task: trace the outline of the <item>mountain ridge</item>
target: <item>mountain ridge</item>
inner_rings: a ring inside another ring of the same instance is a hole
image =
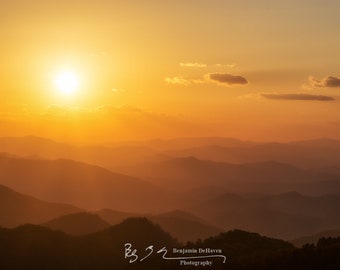
[[[2,185],[0,185],[0,226],[7,227],[12,227],[27,223],[33,223],[37,224],[45,222],[51,219],[66,214],[76,213],[82,210],[77,207],[71,205],[58,203],[46,202],[30,196],[17,192],[10,188]]]
[[[82,162],[64,159],[52,160],[35,160],[23,158],[8,158],[0,157],[0,183],[18,191],[38,198],[44,200],[50,200],[58,202],[73,204],[88,209],[98,209],[107,207],[118,208],[122,210],[137,209],[157,208],[155,201],[163,202],[167,195],[167,192],[144,180],[113,172],[95,165],[90,165]]]

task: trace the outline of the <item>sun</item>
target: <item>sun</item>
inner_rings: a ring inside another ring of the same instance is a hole
[[[54,83],[58,92],[64,96],[70,96],[74,95],[77,91],[79,87],[79,79],[77,75],[74,71],[70,70],[62,70],[56,75],[54,79]]]

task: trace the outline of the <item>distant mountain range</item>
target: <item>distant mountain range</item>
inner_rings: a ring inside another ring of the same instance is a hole
[[[340,228],[340,195],[331,195],[316,197],[306,196],[296,193],[287,193],[276,195],[260,195],[252,194],[246,195],[226,194],[198,205],[189,210],[195,214],[209,221],[226,230],[237,228],[250,231],[255,231],[273,237],[285,239],[292,239],[304,235],[313,234],[320,231],[332,228]]]
[[[269,142],[251,142],[228,138],[211,137],[205,138],[181,138],[165,140],[157,140],[134,142],[108,143],[103,145],[77,146],[66,143],[56,142],[52,140],[33,136],[27,136],[25,137],[4,137],[0,138],[0,152],[6,152],[22,156],[38,157],[54,159],[61,158],[71,159],[85,162],[101,166],[116,171],[129,166],[144,163],[164,161],[172,158],[193,156],[199,159],[231,163],[254,163],[272,161],[294,165],[300,168],[311,169],[333,166],[340,166],[340,140],[326,139],[318,139],[285,143]]]
[[[274,142],[270,143],[246,144],[239,146],[225,146],[217,144],[206,145],[194,147],[189,147],[175,150],[171,150],[164,152],[168,155],[174,157],[184,157],[193,156],[199,159],[221,162],[236,163],[240,164],[245,163],[252,163],[272,161],[294,165],[300,168],[309,169],[331,166],[340,166],[340,140],[324,139],[315,139],[317,140],[301,141],[286,143],[278,143]]]
[[[5,186],[0,185],[0,226],[7,227],[14,227],[28,223],[39,224],[64,215],[78,212],[83,210],[78,208],[71,205],[58,203],[51,203],[36,199],[30,196],[24,195],[17,192]]]
[[[250,194],[246,195],[226,194],[197,204],[186,211],[178,210],[156,214],[123,212],[105,209],[90,213],[85,213],[82,209],[69,205],[45,202],[32,197],[20,194],[4,186],[0,186],[0,226],[7,227],[14,227],[25,223],[40,224],[72,234],[79,235],[94,232],[119,223],[130,217],[146,217],[156,224],[158,224],[181,242],[193,241],[215,235],[221,232],[237,228],[250,231],[255,231],[265,235],[286,239],[290,239],[332,228],[340,228],[340,196],[322,196],[318,197],[304,196],[297,193],[288,193],[277,195],[268,195]]]
[[[318,233],[313,235],[300,237],[289,241],[297,247],[301,247],[304,245],[308,244],[312,244],[316,245],[318,243],[319,239],[323,238],[340,237],[340,229],[336,230],[327,230],[319,232]]]
[[[297,246],[313,242],[315,246],[310,245],[297,250],[288,242],[262,236],[242,230],[235,230],[218,234],[219,228],[210,225],[210,222],[219,223],[226,231],[231,225],[244,229],[263,231],[267,234],[291,237],[299,232],[317,231],[330,225],[339,226],[339,210],[340,200],[339,196],[306,197],[296,193],[276,195],[268,195],[250,194],[246,195],[226,194],[199,205],[192,210],[196,215],[180,210],[142,217],[128,218],[135,214],[105,209],[93,213],[87,212],[78,212],[83,210],[70,205],[49,203],[16,192],[4,186],[0,186],[0,269],[66,269],[75,267],[81,269],[92,268],[110,269],[181,269],[177,260],[165,260],[157,251],[164,247],[168,250],[167,257],[179,257],[171,251],[173,247],[192,249],[206,248],[221,249],[227,259],[228,269],[282,269],[282,265],[290,269],[305,269],[312,265],[320,269],[337,269],[340,238],[320,238],[337,235],[338,231],[320,233],[314,236],[291,241]],[[145,262],[129,263],[129,257],[124,259],[124,248],[130,242],[139,259],[143,258],[151,244],[154,252]],[[12,227],[29,222],[42,222],[41,225],[26,225],[10,229],[1,227]],[[215,259],[214,269],[225,269],[226,265]],[[192,242],[184,245],[173,239],[175,235],[183,243],[188,240]],[[207,218],[208,222],[198,216]],[[198,237],[205,240],[196,241]],[[112,226],[109,222],[118,223]],[[51,216],[52,220],[46,221]]]
[[[211,161],[209,160],[200,160],[195,157],[185,157],[172,159],[155,163],[149,163],[134,167],[130,174],[152,181],[157,184],[173,189],[181,191],[195,188],[203,186],[219,187],[223,190],[231,192],[261,192],[278,193],[283,192],[296,191],[308,194],[318,195],[330,193],[340,193],[340,175],[308,170],[300,169],[292,165],[271,161],[256,163],[235,164]]]
[[[167,158],[160,152],[150,147],[142,146],[133,146],[125,145],[123,146],[109,147],[101,145],[94,145],[84,146],[58,142],[48,139],[32,136],[28,136],[24,137],[4,137],[0,138],[0,153],[4,152],[29,158],[30,159],[70,159],[85,162],[107,168],[114,171],[118,168],[133,164],[138,164],[147,161],[158,161]]]
[[[183,243],[190,241],[195,241],[200,238],[203,239],[220,233],[224,230],[212,225],[208,222],[188,212],[183,211],[179,210],[157,214],[152,215],[148,214],[143,215],[123,213],[107,209],[96,212],[103,219],[109,222],[113,225],[116,224],[129,217],[143,216],[146,217],[154,223],[160,225],[162,229],[168,232],[173,236],[179,241]]]
[[[43,224],[73,234],[88,234],[118,223],[130,217],[146,217],[170,233],[181,242],[192,241],[235,228],[258,232],[264,235],[286,239],[292,239],[305,235],[311,235],[324,230],[340,228],[340,198],[340,140],[322,139],[284,143],[268,142],[246,142],[229,138],[184,138],[121,143],[86,146],[61,143],[38,137],[27,136],[0,138],[0,186],[0,226],[12,227],[25,223]],[[85,222],[88,226],[78,227]]]
[[[179,210],[171,212],[157,215],[147,215],[146,217],[155,224],[157,224],[165,231],[169,233],[180,242],[185,243],[188,241],[195,241],[199,239],[203,239],[221,233],[223,230],[208,224],[208,222],[198,218],[191,214]],[[43,224],[42,225],[55,230],[59,230],[72,235],[83,235],[99,231],[120,223],[129,218],[141,216],[137,214],[126,215],[120,222],[111,222],[114,221],[118,221],[117,212],[112,210],[110,215],[108,210],[106,210],[104,215],[101,215],[102,211],[99,211],[98,214],[81,212],[62,216]]]
[[[61,202],[76,205],[88,209],[112,208],[124,210],[144,211],[149,210],[157,210],[163,206],[168,197],[167,191],[161,189],[146,181],[120,174],[112,172],[106,169],[96,166],[70,160],[61,159],[55,160],[50,160],[19,158],[4,156],[0,156],[0,183],[23,193],[48,201]]]
[[[170,213],[154,216],[148,217],[153,223],[160,225],[162,229],[168,232],[180,242],[185,243],[188,241],[195,241],[199,239],[204,239],[218,234],[224,231],[223,229],[217,227],[210,224],[202,219],[192,219],[193,215],[189,215],[183,212],[180,216],[178,212],[174,212]]]
[[[46,227],[50,228],[54,230],[59,230],[72,235],[83,235],[93,233],[109,228],[110,224],[95,214],[84,212],[74,213],[59,217],[43,224],[42,225]]]
[[[307,194],[318,195],[330,193],[340,193],[340,140],[323,139],[284,143],[263,143],[245,142],[228,138],[181,138],[170,140],[159,140],[140,142],[130,142],[105,146],[75,146],[42,138],[28,136],[15,138],[0,138],[0,151],[7,152],[7,158],[16,158],[12,155],[26,156],[27,160],[44,163],[47,159],[70,159],[97,165],[127,175],[152,181],[154,184],[182,192],[186,189],[192,189],[204,186],[223,188],[229,192],[281,192],[296,191]],[[24,189],[24,193],[31,194]],[[115,179],[119,178],[116,173]]]
[[[81,209],[70,205],[45,202],[16,192],[4,186],[0,185],[0,227],[14,227],[28,223],[45,226],[55,230],[59,230],[72,235],[82,235],[96,232],[118,224],[131,217],[146,217],[172,235],[180,242],[195,241],[200,238],[203,239],[218,234],[224,230],[211,225],[207,222],[187,212],[178,210],[155,215],[131,213],[117,211],[106,209],[94,212],[85,212]]]

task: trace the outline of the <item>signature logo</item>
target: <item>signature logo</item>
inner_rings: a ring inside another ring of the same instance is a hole
[[[190,256],[172,257],[167,256],[168,252],[168,251],[166,247],[164,247],[156,251],[155,252],[154,247],[155,246],[151,245],[145,248],[145,253],[141,255],[137,254],[138,253],[137,249],[133,248],[131,243],[127,243],[124,245],[125,249],[125,259],[129,259],[129,263],[141,262],[145,260],[155,253],[158,254],[162,254],[162,259],[167,260],[177,260],[181,261],[181,265],[184,264],[182,261],[198,259],[211,259],[218,258],[222,259],[222,262],[225,263],[226,261],[226,256],[221,254],[217,254],[207,255],[206,254]],[[212,265],[212,261],[211,264],[207,264]]]

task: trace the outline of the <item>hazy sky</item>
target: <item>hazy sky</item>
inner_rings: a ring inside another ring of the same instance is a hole
[[[62,140],[99,141],[164,137],[217,135],[259,140],[288,140],[319,137],[340,137],[340,109],[339,102],[340,80],[340,38],[337,27],[340,23],[340,2],[335,0],[256,1],[200,0],[143,1],[65,0],[54,1],[40,0],[13,0],[0,2],[0,57],[1,96],[0,105],[0,136],[33,134]],[[73,95],[66,94],[54,84],[60,73],[66,70],[71,72],[76,78],[78,87]]]

